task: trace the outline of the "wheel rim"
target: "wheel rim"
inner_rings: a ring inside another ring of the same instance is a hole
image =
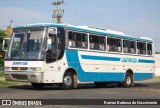
[[[66,76],[64,79],[64,84],[67,86],[71,86],[72,82],[72,78],[70,76]]]
[[[132,81],[131,82],[131,77],[127,77],[126,80],[126,84],[129,85],[130,85]]]

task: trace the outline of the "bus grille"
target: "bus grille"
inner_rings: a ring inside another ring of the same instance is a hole
[[[14,79],[21,80],[27,80],[28,78],[28,76],[26,75],[22,75],[12,74],[12,78]]]
[[[20,70],[25,71],[23,70],[28,70],[28,67],[11,67],[12,70]]]

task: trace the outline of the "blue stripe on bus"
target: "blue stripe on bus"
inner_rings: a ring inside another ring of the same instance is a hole
[[[78,75],[78,80],[82,82],[95,82],[110,81],[122,81],[124,80],[125,72],[86,72],[82,69],[79,59],[78,55],[78,51],[74,50],[67,50],[66,48],[66,55],[68,66],[75,69]],[[142,72],[140,73],[134,73],[134,78],[135,82],[137,79],[137,81],[139,80],[143,80],[147,78],[151,78],[153,77],[153,73],[146,73]],[[85,57],[84,55],[83,57]]]
[[[82,59],[86,59],[95,60],[99,60],[112,61],[120,61],[121,59],[122,58],[113,57],[109,57],[97,56],[93,56],[85,55],[81,55]]]
[[[97,56],[83,55],[81,55],[82,59],[96,60],[100,60],[109,61],[121,61],[121,58],[115,57],[111,57]],[[150,60],[140,59],[139,58],[138,63],[155,63],[155,60]]]
[[[155,63],[155,60],[149,60],[139,59],[138,62],[141,63]]]
[[[135,81],[139,81],[147,79],[153,78],[153,73],[134,73],[134,79]]]

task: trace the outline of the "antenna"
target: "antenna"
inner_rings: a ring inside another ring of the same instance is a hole
[[[58,23],[62,23],[62,21],[61,21],[64,13],[64,9],[59,9],[59,5],[64,4],[64,1],[63,0],[61,1],[56,0],[58,1],[50,3],[56,7],[55,11],[54,9],[53,12],[52,17],[54,20],[54,22]]]

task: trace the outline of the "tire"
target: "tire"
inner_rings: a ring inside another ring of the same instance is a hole
[[[73,88],[73,76],[71,72],[66,72],[65,76],[64,74],[63,82],[61,86],[61,88],[65,90],[69,90]]]
[[[94,84],[98,87],[105,87],[106,85],[106,83],[104,82],[94,82]]]
[[[124,81],[122,82],[122,86],[128,88],[132,86],[133,84],[133,78],[131,74],[130,73],[126,73]]]
[[[31,83],[32,86],[36,89],[42,89],[44,86],[44,84],[42,83]]]

